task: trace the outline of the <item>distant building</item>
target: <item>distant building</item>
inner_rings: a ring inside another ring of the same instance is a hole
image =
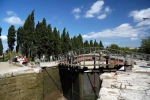
[[[139,49],[139,47],[127,47],[130,49]]]

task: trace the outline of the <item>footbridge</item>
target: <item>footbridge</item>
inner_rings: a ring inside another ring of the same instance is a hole
[[[60,55],[60,59],[61,59],[58,66],[61,69],[71,69],[76,71],[80,73],[85,73],[83,72],[90,73],[94,73],[113,72],[118,70],[122,67],[124,67],[124,71],[127,69],[125,68],[133,65],[132,60],[133,58],[131,54],[127,57],[125,56],[126,54],[122,51],[113,49],[93,47],[89,47],[91,48],[84,48],[72,51],[70,51],[64,54]]]
[[[120,50],[105,48],[94,47],[91,47],[87,48],[83,48],[76,50],[72,50],[60,55],[57,57],[59,62],[58,61],[58,66],[61,84],[61,89],[56,85],[58,88],[62,93],[68,100],[90,100],[90,98],[93,100],[95,100],[99,97],[97,96],[101,87],[102,80],[100,80],[99,75],[105,72],[115,72],[119,70],[122,71],[126,71],[126,69],[130,69],[133,67],[135,58],[136,59],[139,60],[146,60],[150,58],[150,54],[149,56],[145,56],[145,54],[130,53],[124,52]],[[52,80],[54,81],[50,75],[49,75]]]

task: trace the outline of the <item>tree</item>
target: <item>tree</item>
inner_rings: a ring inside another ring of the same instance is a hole
[[[7,40],[10,54],[10,60],[11,58],[11,54],[14,48],[15,43],[16,39],[15,40],[16,34],[15,35],[16,31],[14,25],[11,25],[9,29],[8,30]]]
[[[85,40],[84,45],[84,47],[89,47],[90,45],[88,42],[88,40]]]
[[[78,38],[79,44],[80,45],[79,48],[83,48],[84,46],[83,41],[83,39],[80,33],[77,38]]]
[[[150,54],[150,36],[144,39],[142,39],[140,50],[140,52]]]
[[[93,42],[94,41],[90,40],[90,47],[93,47]]]
[[[0,39],[0,55],[4,54],[3,53],[3,46],[1,38]],[[2,28],[0,26],[0,38],[1,36]]]
[[[96,38],[94,42],[94,47],[98,47],[98,42],[97,44]]]
[[[99,47],[104,48],[104,47],[101,40],[100,39],[99,46]]]
[[[47,56],[53,55],[54,51],[54,41],[55,37],[53,32],[52,31],[51,25],[49,24],[48,23],[47,29],[48,37],[48,41],[49,47],[47,48],[48,50],[47,54],[49,55]]]
[[[116,44],[111,44],[109,48],[114,49],[119,49],[119,46]]]
[[[72,50],[72,46],[70,37],[68,32],[66,32],[66,28],[65,27],[61,36],[62,44],[62,52],[64,53],[70,51],[68,50]]]
[[[46,20],[44,17],[41,23],[38,22],[37,26],[36,24],[36,40],[37,40],[39,41],[35,41],[36,46],[38,55],[40,58],[42,54],[47,54],[49,46],[49,34],[47,30],[47,27]]]
[[[35,51],[31,49],[33,49],[34,44],[35,40],[35,34],[34,23],[35,25],[34,20],[34,9],[31,13],[31,14],[28,15],[27,19],[26,19],[24,24],[23,27],[25,31],[24,34],[24,45],[23,46],[24,50],[22,51],[24,51],[26,56],[27,56],[27,58],[29,53],[31,58],[32,50],[33,52]]]
[[[59,30],[58,32],[56,26],[53,31],[54,36],[55,34],[54,43],[54,53],[57,57],[60,53],[61,55],[61,40]]]
[[[17,42],[16,51],[21,54],[22,54],[22,50],[25,39],[24,41],[24,34],[25,32],[23,27],[19,27],[17,31]]]

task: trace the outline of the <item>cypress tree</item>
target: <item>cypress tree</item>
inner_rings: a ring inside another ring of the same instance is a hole
[[[85,40],[84,45],[84,47],[89,47],[90,45],[88,42],[88,40]]]
[[[72,39],[72,44],[73,50],[76,50],[78,48],[78,44],[77,37],[75,35]]]
[[[93,47],[93,42],[94,41],[90,40],[90,47]]]
[[[38,21],[37,25],[36,26],[35,31],[36,35],[35,36],[35,40],[36,52],[40,58],[41,53],[40,50],[41,49],[40,46],[41,45],[40,42],[41,34],[42,30],[41,29],[42,25],[43,24]]]
[[[77,38],[78,38],[79,42],[79,46],[80,44],[79,48],[83,48],[84,46],[83,41],[83,39],[80,33]]]
[[[64,53],[70,51],[68,50],[72,50],[71,40],[69,36],[69,34],[70,33],[66,32],[66,28],[65,27],[61,36],[62,44],[62,52]]]
[[[16,33],[14,25],[11,25],[9,29],[8,30],[7,40],[10,54],[10,58],[12,61],[11,56],[11,52],[13,51],[16,39],[15,38],[16,34],[14,33]]]
[[[47,29],[48,37],[48,41],[49,45],[47,49],[48,49],[48,53],[47,51],[48,55],[49,56],[55,54],[53,53],[54,51],[54,39],[55,37],[53,32],[52,31],[51,25],[49,24],[48,23]]]
[[[96,38],[94,42],[94,47],[98,47],[98,42],[97,44]]]
[[[24,36],[25,40],[24,38],[24,49],[26,50],[24,50],[26,54],[27,57],[28,55],[29,53],[31,58],[31,55],[32,49],[34,44],[33,44],[35,41],[35,37],[34,39],[35,35],[34,23],[35,25],[34,20],[34,10],[30,13],[32,14],[29,14],[25,22],[23,27],[25,31]]]
[[[56,26],[53,31],[54,36],[55,34],[54,45],[54,53],[57,57],[60,53],[61,55],[61,43],[60,34],[58,30],[57,32]]]
[[[100,47],[104,48],[102,47],[104,47],[101,40],[100,39],[99,46]]]
[[[16,51],[21,54],[23,53],[23,50],[22,50],[24,42],[24,35],[25,31],[24,31],[23,27],[19,27],[17,31],[17,44]]]
[[[4,54],[3,53],[3,46],[1,38],[0,39],[0,55]],[[1,36],[2,28],[0,26],[0,38]]]

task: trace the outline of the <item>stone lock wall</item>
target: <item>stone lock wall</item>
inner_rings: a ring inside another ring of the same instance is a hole
[[[55,85],[52,81],[48,76],[46,72],[44,71],[41,73],[35,73],[23,74],[18,76],[5,78],[1,78],[0,81],[0,100],[57,100],[61,95],[61,94]],[[47,69],[48,71],[51,75],[55,81],[58,85],[60,87],[61,87],[59,79],[59,71],[57,70]]]

